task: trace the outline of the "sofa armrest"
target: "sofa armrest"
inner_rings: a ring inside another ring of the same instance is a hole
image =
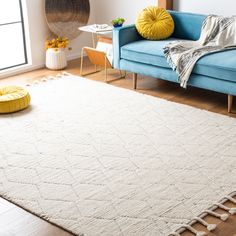
[[[116,69],[120,69],[121,48],[123,46],[134,41],[140,40],[142,38],[137,31],[135,25],[129,25],[127,26],[116,28],[113,29],[113,50],[114,54],[113,67]]]

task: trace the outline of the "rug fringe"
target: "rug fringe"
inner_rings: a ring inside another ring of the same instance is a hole
[[[70,76],[72,76],[72,74],[71,74],[66,71],[62,71],[64,72],[59,73],[55,76],[50,76],[46,77],[46,76],[39,80],[35,80],[31,83],[27,83],[26,86],[29,87],[33,85],[35,85],[46,82],[50,80],[55,80],[59,79],[63,77]]]
[[[194,218],[195,220],[204,226],[207,227],[207,230],[210,231],[210,232],[215,230],[217,226],[216,224],[210,224],[201,218],[199,217]]]
[[[229,201],[234,204],[236,205],[236,200],[234,197],[236,196],[236,192],[232,192],[232,193],[224,197],[217,203],[213,204],[213,206],[212,207],[208,209],[203,211],[198,217],[195,217],[192,221],[187,224],[182,226],[174,232],[168,235],[171,236],[178,236],[182,233],[187,229],[188,230],[197,236],[202,236],[207,235],[207,233],[202,231],[198,231],[191,226],[196,223],[198,223],[197,222],[206,227],[206,230],[210,232],[215,230],[218,226],[215,224],[210,224],[203,219],[205,216],[210,215],[219,219],[222,221],[227,221],[230,215],[232,215],[236,214],[236,206],[231,208],[224,205],[227,201]],[[215,212],[215,211],[218,207],[219,208],[229,213],[226,213],[220,214]]]

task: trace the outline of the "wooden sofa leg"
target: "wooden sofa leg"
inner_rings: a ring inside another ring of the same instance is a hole
[[[228,95],[228,113],[231,113],[232,109],[233,101],[233,97],[234,99],[233,95]]]
[[[137,76],[138,78],[137,73],[133,73],[133,89],[136,89],[137,87]]]

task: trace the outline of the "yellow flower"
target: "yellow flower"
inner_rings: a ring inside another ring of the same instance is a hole
[[[69,39],[65,37],[66,38],[63,38],[59,36],[57,36],[57,37],[50,40],[51,39],[46,39],[45,44],[45,48],[46,50],[50,48],[54,48],[54,49],[58,50],[58,48],[66,48],[69,44]]]

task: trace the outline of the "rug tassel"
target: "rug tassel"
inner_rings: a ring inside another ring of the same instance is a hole
[[[216,204],[215,205],[224,210],[227,211],[232,215],[236,214],[236,208],[230,208],[222,204],[218,203]]]
[[[33,84],[37,84],[36,85],[40,83],[40,81],[39,80],[35,80],[34,79]]]
[[[61,78],[63,75],[60,73],[59,72],[56,76],[57,78]]]
[[[233,203],[236,204],[236,199],[235,199],[230,196],[228,196],[224,197]]]
[[[47,82],[48,80],[48,78],[47,77],[43,77],[41,80],[41,82]]]
[[[208,231],[210,231],[210,232],[215,230],[217,226],[216,224],[210,224],[201,218],[199,217],[198,217],[194,218],[194,219],[203,225],[206,226]]]
[[[49,76],[48,79],[50,80],[54,80],[56,78],[53,76]]]
[[[66,76],[70,76],[71,74],[65,71],[64,72],[63,70],[62,75]]]
[[[169,236],[182,236],[178,233],[176,232],[172,232],[174,233],[169,234]]]
[[[191,232],[197,236],[205,236],[208,234],[206,232],[202,231],[198,231],[191,226],[189,225],[184,225],[183,227],[187,229]]]
[[[207,210],[203,212],[206,213],[212,216],[219,218],[223,221],[226,221],[229,217],[229,215],[227,214],[219,214],[210,210]]]

